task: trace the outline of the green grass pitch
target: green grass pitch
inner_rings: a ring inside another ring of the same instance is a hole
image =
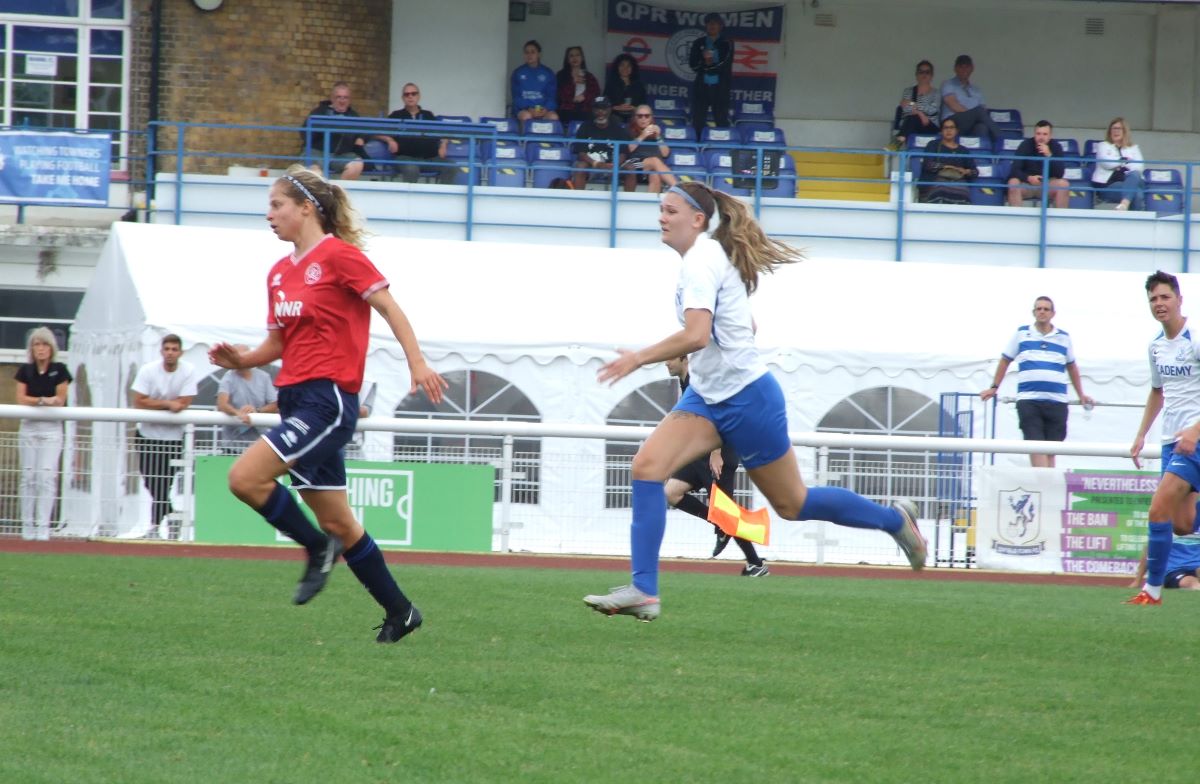
[[[664,574],[663,617],[653,624],[596,615],[580,599],[628,579],[621,572],[433,567],[392,567],[425,615],[425,627],[396,646],[376,645],[372,628],[382,616],[343,564],[324,593],[305,608],[288,604],[301,563],[177,558],[0,554],[0,781],[8,784],[230,782],[854,782],[1156,782],[1193,778],[1191,669],[1195,662],[1200,595],[1171,592],[1161,608],[1121,606],[1129,591],[1113,588],[819,578],[742,579],[735,575]]]

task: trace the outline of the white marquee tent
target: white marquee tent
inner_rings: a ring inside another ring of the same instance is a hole
[[[1148,387],[1146,344],[1157,330],[1145,304],[1144,273],[1025,269],[821,258],[790,266],[763,280],[754,301],[759,343],[787,393],[792,430],[811,431],[834,406],[861,389],[892,386],[915,391],[936,401],[943,392],[973,393],[989,385],[996,359],[1015,327],[1027,322],[1034,297],[1053,296],[1060,325],[1072,334],[1086,390],[1103,403],[1141,403]],[[668,250],[602,249],[373,237],[367,250],[413,323],[430,363],[440,371],[477,370],[500,376],[520,388],[546,422],[602,424],[618,402],[643,385],[666,377],[662,366],[647,367],[611,388],[595,383],[596,370],[617,348],[645,346],[675,329],[672,296],[679,258]],[[218,339],[253,344],[262,339],[266,316],[265,275],[272,264],[291,249],[266,231],[117,223],[114,227],[73,327],[72,369],[86,368],[87,399],[95,406],[127,406],[126,389],[138,365],[157,359],[160,336],[172,332],[183,336],[186,360],[207,368],[206,348]],[[622,552],[627,540],[597,544],[578,538],[585,521],[608,520],[599,500],[592,515],[578,490],[555,493],[554,482],[603,484],[603,465],[588,473],[559,476],[547,463],[542,472],[542,508],[562,498],[572,509],[527,510],[525,534],[545,543],[527,549]],[[407,367],[385,324],[376,316],[366,375],[378,384],[375,415],[391,413],[410,388]],[[1141,417],[1137,408],[1099,408],[1086,417],[1076,409],[1071,420],[1072,439],[1127,442]],[[593,455],[604,446],[547,439],[542,450]],[[1019,438],[1011,405],[997,415],[997,437]],[[128,516],[129,510],[104,509],[101,501],[91,514]],[[1186,275],[1183,293],[1200,288]],[[1013,394],[1016,381],[1009,379],[1001,394]]]

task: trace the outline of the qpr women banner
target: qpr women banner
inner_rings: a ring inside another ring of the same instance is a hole
[[[673,98],[688,103],[695,74],[689,64],[689,49],[695,40],[705,35],[704,17],[713,10],[678,10],[627,0],[609,0],[605,58],[610,65],[619,54],[628,53],[637,61],[648,99]],[[761,103],[768,112],[774,108],[777,71],[782,59],[783,5],[725,11],[717,10],[724,22],[723,36],[734,44],[731,108],[743,102]]]

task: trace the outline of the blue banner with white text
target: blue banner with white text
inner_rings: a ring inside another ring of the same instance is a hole
[[[774,108],[776,80],[783,53],[782,44],[784,9],[783,5],[724,11],[720,9],[696,10],[673,9],[631,0],[608,0],[606,47],[606,62],[611,63],[619,54],[628,53],[638,62],[641,79],[645,85],[648,99],[675,98],[688,102],[695,74],[688,63],[692,42],[705,34],[704,17],[715,10],[724,20],[723,35],[734,43],[731,97],[733,105],[743,102],[761,103],[769,110]]]
[[[111,134],[18,130],[0,131],[0,203],[76,206],[107,206],[112,152]]]

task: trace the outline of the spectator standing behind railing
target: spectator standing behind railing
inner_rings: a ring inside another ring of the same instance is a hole
[[[587,70],[585,57],[582,48],[578,46],[571,46],[565,50],[562,69],[556,74],[558,114],[564,124],[575,121],[586,121],[591,119],[591,111],[594,100],[600,95],[600,86],[595,76]]]
[[[615,58],[606,80],[604,94],[612,105],[613,113],[623,123],[629,123],[637,106],[646,103],[646,90],[640,78],[639,67],[635,59],[626,52]]]
[[[277,391],[269,374],[257,367],[227,371],[219,382],[216,406],[219,411],[240,418],[242,425],[225,425],[221,427],[219,448],[226,454],[238,455],[257,439],[262,431],[250,423],[249,415],[253,413],[278,413]],[[241,351],[248,351],[249,347],[243,343],[234,347]]]
[[[970,136],[986,134],[990,139],[993,149],[1001,136],[999,130],[992,120],[987,108],[984,95],[978,86],[971,81],[974,69],[972,57],[963,53],[955,59],[955,76],[944,81],[941,86],[941,119],[954,118],[961,135]]]
[[[894,120],[895,140],[895,149],[903,149],[909,135],[935,132],[938,128],[938,123],[941,106],[941,93],[932,83],[934,71],[933,66],[928,60],[922,60],[916,66],[916,84],[904,89]]]
[[[386,141],[389,150],[400,163],[399,167],[401,179],[409,183],[417,182],[420,176],[420,161],[438,164],[438,184],[454,184],[455,170],[446,156],[449,140],[425,136],[408,135],[404,136],[385,136],[380,138]],[[420,106],[420,88],[410,81],[402,89],[403,107],[390,113],[388,119],[404,121],[416,120],[425,121],[438,121],[436,115]]]
[[[580,140],[572,145],[571,150],[575,157],[575,170],[572,176],[572,188],[580,191],[585,187],[589,175],[588,170],[612,170],[614,149],[620,151],[628,137],[626,131],[611,121],[611,113],[608,98],[600,95],[592,104],[592,120],[581,125],[576,133],[576,138]]]
[[[626,159],[621,165],[623,169],[631,169],[645,173],[648,178],[648,188],[650,193],[659,193],[666,187],[672,187],[676,182],[665,162],[670,153],[669,146],[660,143],[661,131],[659,126],[653,122],[653,113],[649,105],[641,105],[636,108],[633,120],[628,129],[628,137],[634,141],[626,146]],[[636,191],[638,173],[624,174],[623,187],[626,192]]]
[[[539,42],[531,39],[523,45],[524,64],[515,69],[511,76],[511,97],[513,114],[521,122],[531,119],[558,120],[557,107],[557,82],[555,74],[551,69],[540,62],[542,48]]]
[[[1048,297],[1037,297],[1033,308],[1034,324],[1019,327],[1003,352],[991,386],[979,394],[984,402],[995,397],[1011,363],[1016,362],[1018,374],[1017,409],[1019,426],[1026,440],[1043,441],[1064,441],[1067,434],[1068,406],[1068,379],[1075,389],[1082,404],[1088,407],[1094,405],[1094,400],[1083,392],[1081,378],[1076,364],[1072,341],[1068,333],[1055,327],[1052,322],[1055,312],[1053,301]],[[1055,455],[1030,454],[1030,462],[1033,467],[1055,467]]]
[[[1008,202],[1010,206],[1021,206],[1025,198],[1041,199],[1043,190],[1043,163],[1038,157],[1052,159],[1048,167],[1050,192],[1056,208],[1066,208],[1069,201],[1069,182],[1063,178],[1065,170],[1064,153],[1060,145],[1052,139],[1053,126],[1048,120],[1042,120],[1037,123],[1033,137],[1024,139],[1015,151],[1008,181]]]
[[[1096,199],[1115,204],[1118,211],[1131,209],[1139,211],[1144,209],[1144,159],[1139,147],[1133,143],[1132,136],[1124,119],[1119,117],[1110,122],[1105,139],[1096,146],[1096,163],[1091,179],[1096,188]]]
[[[50,538],[50,521],[57,494],[60,460],[63,444],[63,424],[57,421],[22,420],[19,429],[19,451],[21,464],[20,501],[22,520],[22,538],[46,541]],[[15,374],[17,405],[61,407],[67,404],[67,391],[72,378],[65,364],[56,361],[57,345],[55,335],[45,326],[32,330],[27,343],[28,362],[19,367]]]
[[[314,165],[318,170],[324,161],[324,153],[328,147],[330,173],[339,174],[342,179],[357,180],[364,169],[364,138],[358,134],[327,131],[317,127],[300,133],[306,145],[310,142],[313,146],[306,151],[307,156],[315,158]],[[313,117],[339,117],[354,118],[360,116],[351,106],[351,88],[347,82],[339,81],[333,85],[329,99],[321,101],[308,115],[306,126]]]
[[[919,187],[920,201],[924,203],[965,204],[970,203],[970,192],[968,183],[979,174],[968,149],[959,144],[954,120],[949,118],[942,122],[941,136],[925,145],[927,156],[922,159],[921,180]]]
[[[139,468],[144,484],[152,498],[151,521],[146,538],[158,538],[160,523],[172,511],[171,492],[183,452],[184,425],[142,422],[137,425],[136,449],[139,457]],[[131,386],[133,408],[176,413],[189,408],[198,390],[198,374],[191,364],[181,360],[182,342],[178,335],[169,334],[162,338],[160,345],[161,360],[148,363],[140,368]],[[170,539],[179,538],[178,524],[172,524],[167,532]]]
[[[718,13],[708,13],[704,19],[706,34],[693,41],[689,54],[689,64],[695,75],[690,98],[692,121],[698,140],[706,124],[708,112],[711,107],[714,124],[718,127],[729,127],[729,119],[734,43],[723,36],[724,21]]]

